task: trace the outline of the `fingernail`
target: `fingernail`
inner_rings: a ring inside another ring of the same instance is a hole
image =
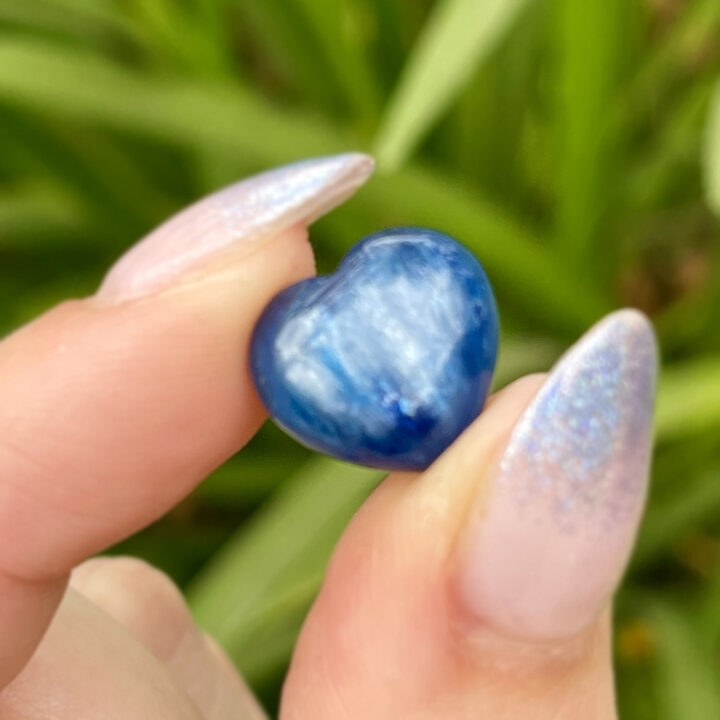
[[[119,302],[144,296],[169,286],[177,276],[216,252],[237,244],[259,242],[301,222],[309,224],[347,199],[372,173],[374,166],[373,158],[360,153],[349,153],[303,161],[271,170],[236,183],[204,199],[182,211],[152,232],[120,258],[108,273],[96,295],[104,301]]]
[[[623,310],[610,315],[589,331],[559,362],[515,426],[488,488],[472,511],[460,548],[459,592],[465,607],[480,621],[508,635],[526,639],[553,639],[573,635],[589,624],[606,605],[625,568],[633,544],[646,493],[652,442],[652,423],[657,361],[654,334],[646,317],[635,310]]]

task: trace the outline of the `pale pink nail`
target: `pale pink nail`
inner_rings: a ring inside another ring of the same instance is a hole
[[[214,194],[185,209],[155,230],[120,258],[106,276],[97,294],[103,301],[120,302],[150,294],[172,284],[175,277],[213,253],[238,243],[252,243],[273,236],[298,223],[310,223],[347,199],[372,173],[374,162],[371,157],[357,152],[303,161],[268,171],[237,183]]]
[[[551,639],[572,635],[584,627],[606,606],[622,575],[632,547],[645,498],[652,441],[652,420],[657,362],[654,335],[646,318],[634,310],[623,310],[610,315],[592,329],[560,360],[513,430],[487,494],[483,493],[471,517],[461,544],[460,595],[465,605],[480,621],[508,635],[529,639]]]

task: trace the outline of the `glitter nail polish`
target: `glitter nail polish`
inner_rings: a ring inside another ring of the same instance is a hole
[[[174,216],[129,250],[110,270],[95,297],[105,302],[122,302],[150,294],[173,284],[178,276],[202,262],[207,256],[230,247],[244,244],[250,247],[299,223],[309,224],[350,196],[372,173],[374,165],[372,158],[360,153],[348,153],[302,161],[270,170],[248,178],[208,196]]]
[[[645,496],[651,450],[652,418],[657,363],[654,336],[646,317],[633,310],[623,310],[609,316],[591,330],[560,360],[513,430],[490,484],[472,515],[462,543],[460,586],[465,605],[508,633],[537,638],[556,637],[576,632],[604,606],[617,584],[628,559]]]

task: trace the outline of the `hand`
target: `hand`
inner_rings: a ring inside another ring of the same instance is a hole
[[[96,297],[64,303],[4,340],[0,347],[0,683],[0,716],[4,719],[255,719],[263,715],[221,650],[194,625],[179,593],[161,573],[133,559],[86,559],[158,518],[250,439],[265,418],[243,363],[254,321],[276,291],[314,271],[305,230],[307,223],[345,198],[368,176],[372,166],[364,156],[348,155],[280,169],[228,189],[180,214],[136,246],[111,270]],[[364,505],[343,535],[298,644],[283,694],[282,720],[474,718],[608,720],[615,717],[609,634],[609,603],[630,551],[645,493],[655,361],[653,337],[643,316],[626,310],[605,320],[573,349],[548,378],[526,377],[496,395],[478,419],[425,474],[391,474]]]

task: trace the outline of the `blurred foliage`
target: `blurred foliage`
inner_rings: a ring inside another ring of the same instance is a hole
[[[271,165],[350,148],[378,150],[379,173],[355,199],[317,224],[312,232],[321,270],[329,268],[363,234],[391,224],[424,224],[456,234],[479,255],[497,288],[505,335],[497,383],[549,365],[567,344],[609,308],[636,305],[654,317],[665,361],[658,406],[657,449],[649,511],[616,613],[618,683],[622,718],[672,720],[720,717],[720,294],[717,217],[720,212],[720,2],[713,0],[130,0],[0,0],[0,332],[8,331],[65,297],[92,292],[112,258],[169,213],[224,183]],[[185,588],[200,621],[214,632],[271,707],[300,623],[315,593],[332,546],[353,511],[379,478],[375,473],[316,458],[268,426],[254,441],[165,519],[117,548],[144,556],[169,571]]]

